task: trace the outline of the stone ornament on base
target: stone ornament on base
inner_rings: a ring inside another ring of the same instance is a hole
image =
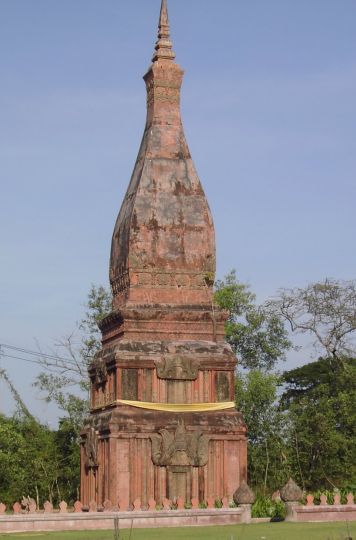
[[[89,504],[89,512],[97,512],[98,509],[96,501],[92,500]]]
[[[325,506],[323,505],[328,505],[327,498],[328,497],[324,494],[323,493],[320,497],[320,505]]]
[[[242,481],[239,487],[235,492],[233,497],[234,501],[238,506],[242,508],[243,512],[241,516],[241,523],[247,523],[251,522],[251,508],[256,499],[255,494],[245,481]]]
[[[83,506],[81,502],[80,501],[76,501],[74,504],[74,512],[77,513],[81,513],[83,510]]]
[[[129,510],[129,501],[126,499],[120,499],[118,505],[120,513],[121,512],[125,512]]]
[[[20,514],[22,510],[21,504],[19,502],[15,502],[13,506],[13,510],[14,514]]]
[[[0,515],[4,515],[6,511],[6,507],[7,508],[5,504],[4,503],[0,503]]]
[[[286,484],[280,491],[280,495],[283,502],[298,502],[302,499],[303,495],[303,492],[299,486],[294,482],[292,478],[290,478]]]
[[[59,507],[60,513],[67,513],[68,509],[68,505],[65,501],[61,501],[61,504],[60,502]]]
[[[113,511],[113,505],[110,500],[109,501],[108,499],[104,501],[103,506],[103,511],[105,512],[109,512]]]
[[[286,516],[285,521],[296,521],[296,517],[295,508],[300,505],[300,501],[303,497],[303,492],[299,486],[290,478],[287,483],[280,491],[281,499],[285,504],[286,512]]]
[[[28,511],[31,515],[32,514],[36,513],[37,507],[36,503],[33,501],[34,502],[30,502],[28,509]]]
[[[252,490],[245,481],[242,481],[242,482],[239,487],[235,492],[233,496],[234,501],[237,505],[248,504],[252,505],[255,501],[256,497],[253,491]]]
[[[46,514],[49,513],[53,513],[53,504],[51,502],[47,501],[46,501],[43,506],[44,510],[44,511]]]
[[[27,513],[35,513],[37,509],[37,507],[36,503],[34,499],[30,497],[23,497],[21,501],[21,508]]]

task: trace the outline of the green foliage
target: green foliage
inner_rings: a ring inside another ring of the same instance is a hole
[[[64,497],[69,499],[70,492],[67,479],[63,477],[74,463],[68,462],[68,457],[63,450],[63,445],[59,444],[60,430],[56,432],[32,419],[25,417],[7,418],[1,415],[0,420],[0,500],[9,505],[25,496],[30,495],[41,505],[46,499],[58,503]]]
[[[99,325],[103,320],[112,310],[112,296],[111,291],[102,286],[98,286],[92,285],[87,298],[86,311],[85,316],[81,322],[79,327],[82,332],[80,353],[80,357],[83,359],[87,366],[101,347],[101,333],[99,327]]]
[[[54,431],[32,419],[25,417],[16,417],[8,418],[0,415],[0,500],[10,506],[17,500],[29,495],[37,501],[41,506],[46,499],[57,505],[63,498],[71,504],[78,498],[79,476],[79,455],[76,431],[67,419],[60,422],[59,430]]]
[[[58,429],[54,435],[54,442],[61,456],[61,465],[58,474],[58,485],[60,488],[60,492],[63,496],[68,504],[72,504],[79,499],[80,473],[80,457],[78,435],[78,425],[73,423],[69,417],[60,420]]]
[[[278,361],[285,359],[285,353],[291,346],[288,336],[281,318],[279,315],[263,306],[256,305],[255,298],[248,285],[242,283],[237,280],[235,271],[231,271],[223,281],[218,281],[216,285],[215,300],[218,305],[229,312],[229,318],[226,324],[226,338],[238,356],[240,366],[249,369],[262,369],[269,370],[275,366]]]
[[[253,370],[245,374],[238,374],[236,380],[235,391],[237,408],[243,413],[244,419],[248,427],[248,460],[249,482],[254,488],[263,489],[264,491],[276,489],[282,486],[287,479],[288,471],[286,464],[285,427],[285,415],[279,410],[277,400],[277,388],[280,380],[277,375]]]
[[[255,296],[247,285],[238,281],[234,271],[216,285],[215,302],[230,313],[226,328],[227,339],[238,356],[239,365],[246,370],[237,374],[236,387],[236,405],[243,413],[248,429],[248,459],[249,481],[253,487],[266,491],[282,486],[290,475],[306,489],[326,489],[343,488],[347,483],[356,484],[356,450],[353,442],[356,438],[356,361],[345,358],[345,354],[352,349],[356,326],[356,306],[355,282],[341,282],[330,280],[310,285],[304,289],[282,290],[278,299],[261,306],[256,305]],[[285,353],[291,346],[282,320],[288,321],[293,331],[308,332],[315,336],[317,344],[330,353],[330,357],[285,373],[282,379],[271,372],[279,360],[284,359]],[[283,389],[283,395],[279,396],[278,385]]]
[[[342,488],[349,484],[356,484],[356,448],[354,443],[356,439],[356,359],[345,359],[342,367],[338,366],[328,359],[320,359],[317,361],[285,373],[283,377],[285,389],[281,399],[281,405],[288,414],[289,424],[288,440],[290,465],[295,477],[303,487],[309,490]]]
[[[260,495],[258,495],[255,502],[252,506],[251,513],[252,517],[257,518],[261,518],[268,517],[274,520],[283,519],[285,518],[285,506],[283,502],[276,500],[275,502],[271,497]]]

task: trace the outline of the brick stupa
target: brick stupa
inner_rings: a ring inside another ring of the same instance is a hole
[[[215,234],[210,210],[186,143],[180,113],[180,91],[184,72],[174,61],[167,11],[166,0],[162,0],[157,41],[152,64],[144,78],[147,89],[147,121],[135,168],[114,229],[110,265],[110,279],[113,295],[113,311],[102,323],[102,349],[90,366],[91,390],[91,412],[82,434],[81,459],[81,502],[87,507],[93,500],[100,507],[108,500],[122,508],[130,507],[138,497],[144,507],[151,498],[161,505],[164,498],[205,501],[209,498],[231,498],[241,482],[246,479],[246,429],[241,415],[234,407],[234,373],[237,359],[224,339],[224,324],[228,315],[213,303],[213,285],[215,274]]]

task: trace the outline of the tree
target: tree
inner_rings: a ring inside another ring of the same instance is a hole
[[[281,289],[277,298],[268,304],[273,312],[282,317],[288,322],[293,332],[312,335],[315,348],[325,356],[333,359],[335,363],[342,363],[344,358],[356,356],[356,281],[340,281],[333,279],[326,279],[322,282],[312,283],[303,288]]]
[[[72,422],[72,426],[79,432],[84,418],[88,411],[88,393],[89,389],[88,366],[101,346],[101,335],[98,325],[112,309],[112,297],[110,292],[102,286],[96,286],[92,285],[87,299],[85,316],[78,326],[79,336],[74,333],[56,344],[54,354],[50,355],[43,354],[41,361],[43,370],[38,376],[34,384],[37,388],[43,392],[46,400],[55,402],[68,416]]]
[[[237,408],[243,413],[244,419],[248,427],[248,460],[249,482],[256,488],[264,491],[268,489],[273,490],[283,485],[287,478],[288,474],[284,431],[285,427],[285,415],[278,409],[277,392],[280,379],[278,375],[265,373],[258,370],[252,370],[245,374],[238,374],[235,387],[236,401]]]
[[[215,301],[222,308],[228,311],[229,315],[225,328],[226,338],[239,358],[239,364],[244,370],[236,373],[235,396],[237,408],[242,412],[248,428],[248,459],[249,481],[256,488],[266,490],[267,488],[274,489],[283,484],[286,478],[284,441],[283,436],[284,416],[277,408],[277,389],[279,378],[276,374],[266,373],[275,367],[278,361],[285,359],[285,354],[291,345],[281,317],[267,309],[265,305],[257,305],[255,295],[247,285],[237,280],[235,271],[231,271],[222,281],[216,283]]]
[[[58,503],[61,496],[58,480],[64,459],[55,443],[55,433],[32,418],[24,415],[18,415],[11,418],[0,416],[0,500],[10,505],[24,496],[29,495],[35,499],[38,505],[42,504],[46,499]]]
[[[15,387],[6,370],[0,367],[0,376],[7,384],[14,400],[19,413],[31,420],[35,420]],[[1,356],[1,350],[0,352],[0,358]]]
[[[356,449],[355,445],[356,433],[356,359],[343,359],[343,366],[335,365],[334,359],[322,358],[317,361],[284,373],[283,378],[284,392],[281,398],[281,408],[287,412],[289,420],[288,444],[289,448],[289,461],[293,476],[307,489],[345,487],[356,484]]]
[[[284,324],[279,314],[267,309],[265,305],[258,306],[255,302],[256,298],[249,286],[237,280],[235,271],[231,271],[222,281],[217,281],[215,293],[215,300],[218,305],[229,312],[229,317],[225,327],[226,333],[226,338],[239,358],[239,363],[243,368],[252,369],[262,369],[269,370],[273,368],[279,360],[284,360],[286,352],[291,346]]]
[[[70,418],[62,418],[59,422],[59,428],[54,434],[54,443],[61,458],[60,467],[58,472],[57,483],[58,491],[60,498],[66,500],[67,504],[72,504],[79,499],[80,473],[80,455],[78,443],[78,431],[76,426],[74,426]]]

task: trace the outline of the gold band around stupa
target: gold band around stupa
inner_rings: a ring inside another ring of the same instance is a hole
[[[122,400],[117,400],[117,403],[144,409],[159,411],[182,413],[187,412],[204,412],[219,411],[229,409],[235,407],[235,402],[205,403],[180,404],[162,403],[157,403],[136,401]]]

